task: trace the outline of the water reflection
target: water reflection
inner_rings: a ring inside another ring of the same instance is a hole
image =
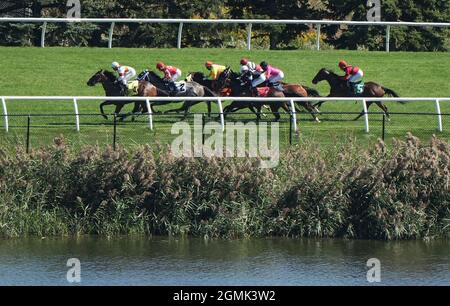
[[[87,237],[56,239],[20,239],[0,240],[0,285],[22,284],[37,285],[69,285],[66,280],[66,263],[68,258],[80,258],[82,267],[82,284],[87,285],[290,285],[369,285],[366,280],[366,261],[370,258],[379,258],[382,265],[382,284],[387,285],[429,284],[440,285],[450,285],[450,268],[449,263],[450,241],[404,241],[394,242],[324,239],[282,239],[212,240],[206,241],[201,239],[149,238],[124,237],[111,240],[91,236]]]

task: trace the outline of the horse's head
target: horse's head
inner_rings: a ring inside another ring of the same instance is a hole
[[[324,80],[329,80],[329,78],[333,75],[332,71],[329,70],[325,68],[322,68],[316,75],[312,81],[313,84],[316,84]]]
[[[186,81],[190,82],[194,81],[199,83],[204,80],[205,77],[203,73],[201,72],[188,72],[187,76],[185,80]]]
[[[143,81],[143,80],[147,81],[148,79],[149,72],[148,69],[143,70],[137,77],[138,82],[139,81]]]
[[[161,88],[166,86],[164,81],[162,77],[161,77],[153,71],[147,69],[146,74],[147,72],[145,80],[156,86]]]
[[[94,74],[87,82],[87,85],[90,86],[94,86],[98,83],[102,83],[105,79],[106,81],[106,77],[103,73],[103,70],[100,70]]]
[[[216,86],[220,89],[224,88],[229,82],[232,74],[231,67],[227,67],[219,76],[216,82],[218,86]]]
[[[193,78],[193,73],[189,72],[186,77],[185,80],[185,81],[190,82],[192,82],[194,77]]]
[[[87,82],[87,85],[90,86],[94,86],[98,83],[103,83],[108,81],[110,82],[114,82],[116,78],[115,78],[114,74],[106,70],[100,70],[94,74]]]

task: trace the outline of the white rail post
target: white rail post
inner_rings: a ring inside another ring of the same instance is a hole
[[[149,122],[149,126],[152,131],[153,129],[153,115],[149,99],[147,97],[146,101],[146,105],[148,110]]]
[[[8,114],[7,110],[6,101],[4,97],[1,98],[2,102],[4,118],[4,124],[6,132],[10,131],[9,130],[9,125]]]
[[[109,31],[108,48],[110,49],[112,48],[113,38],[113,33],[115,25],[115,22],[113,22],[112,21]]]
[[[76,127],[78,133],[80,130],[80,120],[78,107],[77,98],[73,98],[74,107],[76,120]]]
[[[442,115],[440,105],[440,100],[438,99],[436,99],[436,110],[438,121],[438,130],[439,132],[443,132],[442,117]]]
[[[219,109],[221,125],[222,127],[222,131],[225,131],[225,123],[222,104],[220,97],[219,99],[218,97],[217,101]]]
[[[181,47],[182,39],[183,24],[184,23],[180,22],[178,31],[177,46],[178,49],[181,49],[182,45]]]
[[[45,36],[47,24],[47,22],[44,22],[42,27],[41,38],[41,47],[44,48],[45,46]]]
[[[388,25],[386,29],[386,52],[390,52],[390,25]]]
[[[297,122],[296,111],[294,101],[292,98],[290,101],[291,110],[292,114],[292,120],[294,131],[297,132],[298,130],[297,126]]]
[[[250,52],[251,48],[251,44],[252,30],[252,25],[250,22],[247,26],[247,48]]]
[[[365,126],[365,132],[368,133],[369,133],[369,119],[368,110],[367,106],[366,99],[363,99],[362,101],[364,114]]]
[[[316,50],[319,51],[320,51],[320,47],[321,31],[321,24],[317,24],[316,42]]]

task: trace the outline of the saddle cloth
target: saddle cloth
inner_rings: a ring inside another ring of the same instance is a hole
[[[179,81],[181,82],[176,82],[174,83],[176,87],[178,93],[181,93],[186,92],[187,88],[186,87],[186,82],[184,81]]]
[[[363,94],[365,87],[365,83],[362,81],[361,81],[357,83],[350,83],[350,90],[353,95],[359,95]]]
[[[139,81],[136,80],[128,82],[128,88],[129,92],[132,92],[134,94],[138,94]]]
[[[267,97],[270,91],[270,87],[259,87],[257,88],[259,96],[262,97]]]

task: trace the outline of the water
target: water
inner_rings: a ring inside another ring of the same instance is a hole
[[[0,240],[0,285],[70,285],[65,277],[69,268],[66,266],[68,258],[78,258],[81,262],[81,285],[259,285],[374,285],[367,282],[366,274],[369,269],[366,265],[368,258],[378,258],[381,262],[381,285],[450,285],[450,241],[406,241],[398,242],[360,241],[329,239],[323,240],[301,239],[259,239],[227,241],[223,240],[204,241],[200,239],[148,238],[121,238],[109,240],[95,237],[60,239],[22,239]]]

